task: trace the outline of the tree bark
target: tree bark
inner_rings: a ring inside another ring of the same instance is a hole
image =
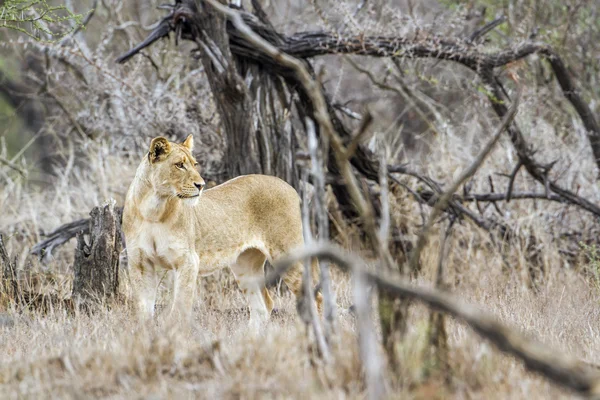
[[[118,293],[119,281],[119,257],[122,247],[121,211],[115,207],[114,203],[110,203],[102,207],[96,207],[92,210],[89,229],[91,242],[87,245],[83,232],[77,234],[77,245],[75,253],[73,291],[73,298],[78,302],[99,301],[116,297]]]

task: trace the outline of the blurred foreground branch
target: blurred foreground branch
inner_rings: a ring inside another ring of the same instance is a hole
[[[378,274],[364,270],[365,263],[358,255],[349,253],[331,244],[314,244],[313,246],[298,250],[275,263],[275,270],[266,279],[267,285],[273,282],[280,276],[284,274],[293,263],[308,257],[316,257],[328,259],[344,271],[361,274],[369,282],[377,287],[379,291],[421,302],[430,307],[451,315],[472,327],[480,335],[489,340],[500,350],[514,356],[524,362],[527,369],[540,374],[554,383],[586,396],[597,398],[600,394],[600,374],[590,368],[583,362],[562,354],[555,349],[529,338],[501,323],[494,317],[474,306],[460,301],[453,296],[435,289],[415,286],[401,281],[385,278]]]

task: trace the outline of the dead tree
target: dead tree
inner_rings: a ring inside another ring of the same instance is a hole
[[[587,130],[590,146],[597,164],[600,169],[600,128],[596,118],[576,87],[563,61],[549,45],[533,41],[525,41],[512,48],[492,53],[484,52],[470,40],[441,38],[432,34],[420,34],[415,37],[399,37],[369,36],[345,37],[330,32],[300,32],[286,37],[275,31],[257,1],[252,1],[256,14],[249,13],[234,6],[229,7],[239,10],[241,17],[251,30],[283,54],[302,60],[329,54],[350,54],[374,57],[405,58],[432,58],[459,63],[471,70],[491,89],[488,97],[493,108],[500,117],[504,117],[508,109],[505,101],[498,101],[506,98],[494,70],[536,53],[549,62],[565,97],[573,106]],[[196,41],[201,52],[207,52],[212,64],[204,66],[210,71],[219,70],[220,58],[231,55],[241,66],[257,65],[270,74],[281,78],[298,97],[295,104],[301,113],[312,114],[314,106],[290,69],[282,65],[278,57],[274,57],[247,40],[233,23],[223,23],[222,15],[216,14],[207,1],[177,0],[171,11],[145,41],[120,57],[118,62],[124,62],[144,48],[174,31],[179,38]],[[567,202],[578,206],[600,217],[600,207],[547,179],[548,169],[534,161],[531,150],[514,124],[509,132],[522,163],[530,174],[552,192],[560,196]],[[378,181],[376,161],[366,149],[358,145],[351,161],[354,168],[368,179]],[[351,134],[338,118],[332,106],[328,102],[327,107],[334,128],[344,140],[351,140]],[[220,80],[223,85],[213,92],[218,102],[223,98],[223,93],[237,92],[235,84],[240,80],[224,81]],[[342,205],[347,204],[348,194],[341,188],[333,186],[334,192]],[[330,172],[336,175],[335,163],[330,163]],[[231,69],[226,70],[221,68],[221,75],[233,73]],[[227,46],[227,52],[223,53],[216,45]],[[219,35],[216,39],[209,34],[216,31]],[[236,154],[246,154],[239,149]],[[226,128],[231,123],[224,121]],[[238,69],[238,73],[243,73],[244,69]],[[231,116],[221,116],[225,118],[236,118]]]
[[[77,245],[75,253],[73,291],[73,298],[78,302],[86,302],[113,298],[117,297],[119,285],[119,257],[122,247],[121,212],[112,202],[102,207],[96,207],[90,212],[91,218],[89,224],[89,245],[86,241],[83,232],[77,233]]]

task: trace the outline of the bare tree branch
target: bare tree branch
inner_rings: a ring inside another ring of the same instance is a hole
[[[60,246],[68,241],[79,233],[88,234],[89,232],[89,217],[71,222],[61,226],[52,232],[48,234],[46,239],[38,243],[31,249],[30,253],[47,259],[51,256],[53,249]]]
[[[311,161],[311,171],[315,185],[315,193],[314,202],[316,211],[318,228],[318,240],[322,242],[329,239],[329,222],[325,181],[324,163],[319,155],[317,138],[313,121],[307,117],[306,124],[307,129],[308,145]],[[336,303],[335,294],[332,289],[328,261],[323,261],[320,265],[320,283],[323,299],[325,323],[325,331],[328,338],[335,332],[336,314]],[[323,147],[327,149],[328,145]]]
[[[307,326],[312,326],[319,353],[325,362],[329,362],[331,359],[328,343],[323,332],[316,307],[315,302],[315,296],[313,291],[312,278],[311,272],[312,268],[311,257],[307,257],[306,259],[302,260],[304,264],[302,288],[303,286],[303,296],[297,299],[297,305],[299,314]],[[307,190],[308,182],[305,171],[304,178],[304,189],[302,203],[303,234],[305,243],[310,246],[314,242],[311,231],[310,214],[308,207],[308,201]]]

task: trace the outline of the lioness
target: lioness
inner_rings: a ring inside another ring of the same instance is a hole
[[[152,139],[149,151],[140,164],[126,197],[123,218],[123,229],[126,240],[131,280],[138,312],[145,318],[153,317],[158,284],[166,269],[175,272],[171,310],[190,316],[195,293],[198,274],[207,275],[228,266],[232,270],[241,289],[249,301],[251,322],[267,320],[273,308],[273,301],[267,289],[261,286],[258,278],[263,277],[265,259],[272,261],[294,248],[303,245],[302,227],[299,196],[290,185],[276,177],[261,175],[240,176],[208,190],[204,190],[205,183],[197,169],[198,164],[192,153],[194,138],[190,135],[181,145],[160,137]],[[302,265],[298,262],[282,279],[297,297],[301,292]]]

